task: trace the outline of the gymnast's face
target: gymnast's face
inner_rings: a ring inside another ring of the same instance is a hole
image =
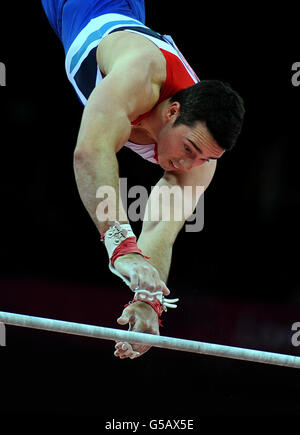
[[[217,142],[213,139],[204,122],[199,122],[193,128],[182,124],[172,127],[179,113],[179,103],[175,102],[169,106],[168,111],[164,114],[165,118],[165,122],[159,133],[157,138],[158,152],[158,160],[161,167],[167,171],[188,171],[194,167],[203,165],[211,160],[220,158],[226,150],[219,147]]]

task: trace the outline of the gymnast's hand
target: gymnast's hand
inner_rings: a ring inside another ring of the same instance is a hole
[[[148,303],[138,301],[126,307],[123,311],[122,315],[117,320],[118,324],[123,325],[129,324],[129,330],[137,332],[141,332],[159,335],[159,327],[158,316],[152,307]],[[140,344],[132,344],[125,342],[117,342],[115,346],[116,350],[114,354],[116,357],[120,357],[120,359],[130,358],[132,359],[142,355],[149,350],[151,346]]]
[[[149,261],[139,254],[135,253],[130,253],[117,258],[114,264],[115,269],[124,276],[130,280],[130,288],[134,291],[136,288],[148,290],[152,292],[162,291],[164,296],[168,296],[170,292],[166,285],[160,278],[159,274],[157,270]]]

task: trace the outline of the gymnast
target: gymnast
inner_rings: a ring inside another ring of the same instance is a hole
[[[74,171],[79,194],[86,209],[97,228],[108,253],[110,270],[124,280],[134,293],[134,298],[124,309],[117,321],[120,325],[128,325],[131,331],[159,334],[162,313],[168,307],[173,307],[176,300],[165,299],[171,293],[166,285],[171,262],[173,244],[187,217],[183,216],[181,220],[172,219],[174,205],[170,202],[170,220],[144,220],[138,241],[132,230],[120,198],[118,152],[123,147],[129,148],[151,163],[159,165],[164,171],[156,186],[179,186],[182,190],[186,186],[202,186],[205,190],[212,180],[218,159],[235,145],[241,130],[245,111],[243,100],[229,85],[218,80],[200,80],[179,50],[171,37],[156,32],[145,25],[144,0],[42,0],[42,4],[51,26],[63,44],[65,55],[65,65],[67,76],[84,108],[74,154]],[[138,357],[147,351],[151,346],[122,342],[116,342],[114,355],[122,359]],[[116,192],[115,199],[107,199],[107,207],[115,210],[117,219],[108,219],[105,213],[98,212],[100,201],[95,192],[102,186],[110,186]],[[193,189],[192,208],[196,207],[199,197]],[[151,209],[151,194],[146,208]]]

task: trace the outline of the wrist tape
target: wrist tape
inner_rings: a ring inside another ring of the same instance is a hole
[[[138,247],[136,242],[136,238],[131,228],[130,224],[121,224],[117,221],[115,221],[114,225],[109,228],[105,233],[101,234],[101,239],[104,243],[108,253],[109,259],[109,267],[110,271],[122,279],[126,285],[130,287],[130,281],[115,269],[114,262],[121,256],[130,253],[137,253],[141,255],[146,259],[150,259],[150,257],[145,256]],[[156,303],[156,301],[160,303],[163,311],[167,311],[167,308],[175,308],[178,306],[173,303],[178,301],[178,299],[165,299],[162,291],[152,292],[138,288],[134,290],[135,294],[134,301],[139,301]]]

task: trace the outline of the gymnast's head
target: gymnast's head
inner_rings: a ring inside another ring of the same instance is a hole
[[[195,166],[199,166],[211,160],[220,158],[224,152],[233,148],[241,131],[245,112],[243,99],[229,84],[216,80],[204,80],[188,88],[177,92],[169,101],[163,116],[163,124],[158,137],[158,159],[162,167],[167,170],[189,170]]]

